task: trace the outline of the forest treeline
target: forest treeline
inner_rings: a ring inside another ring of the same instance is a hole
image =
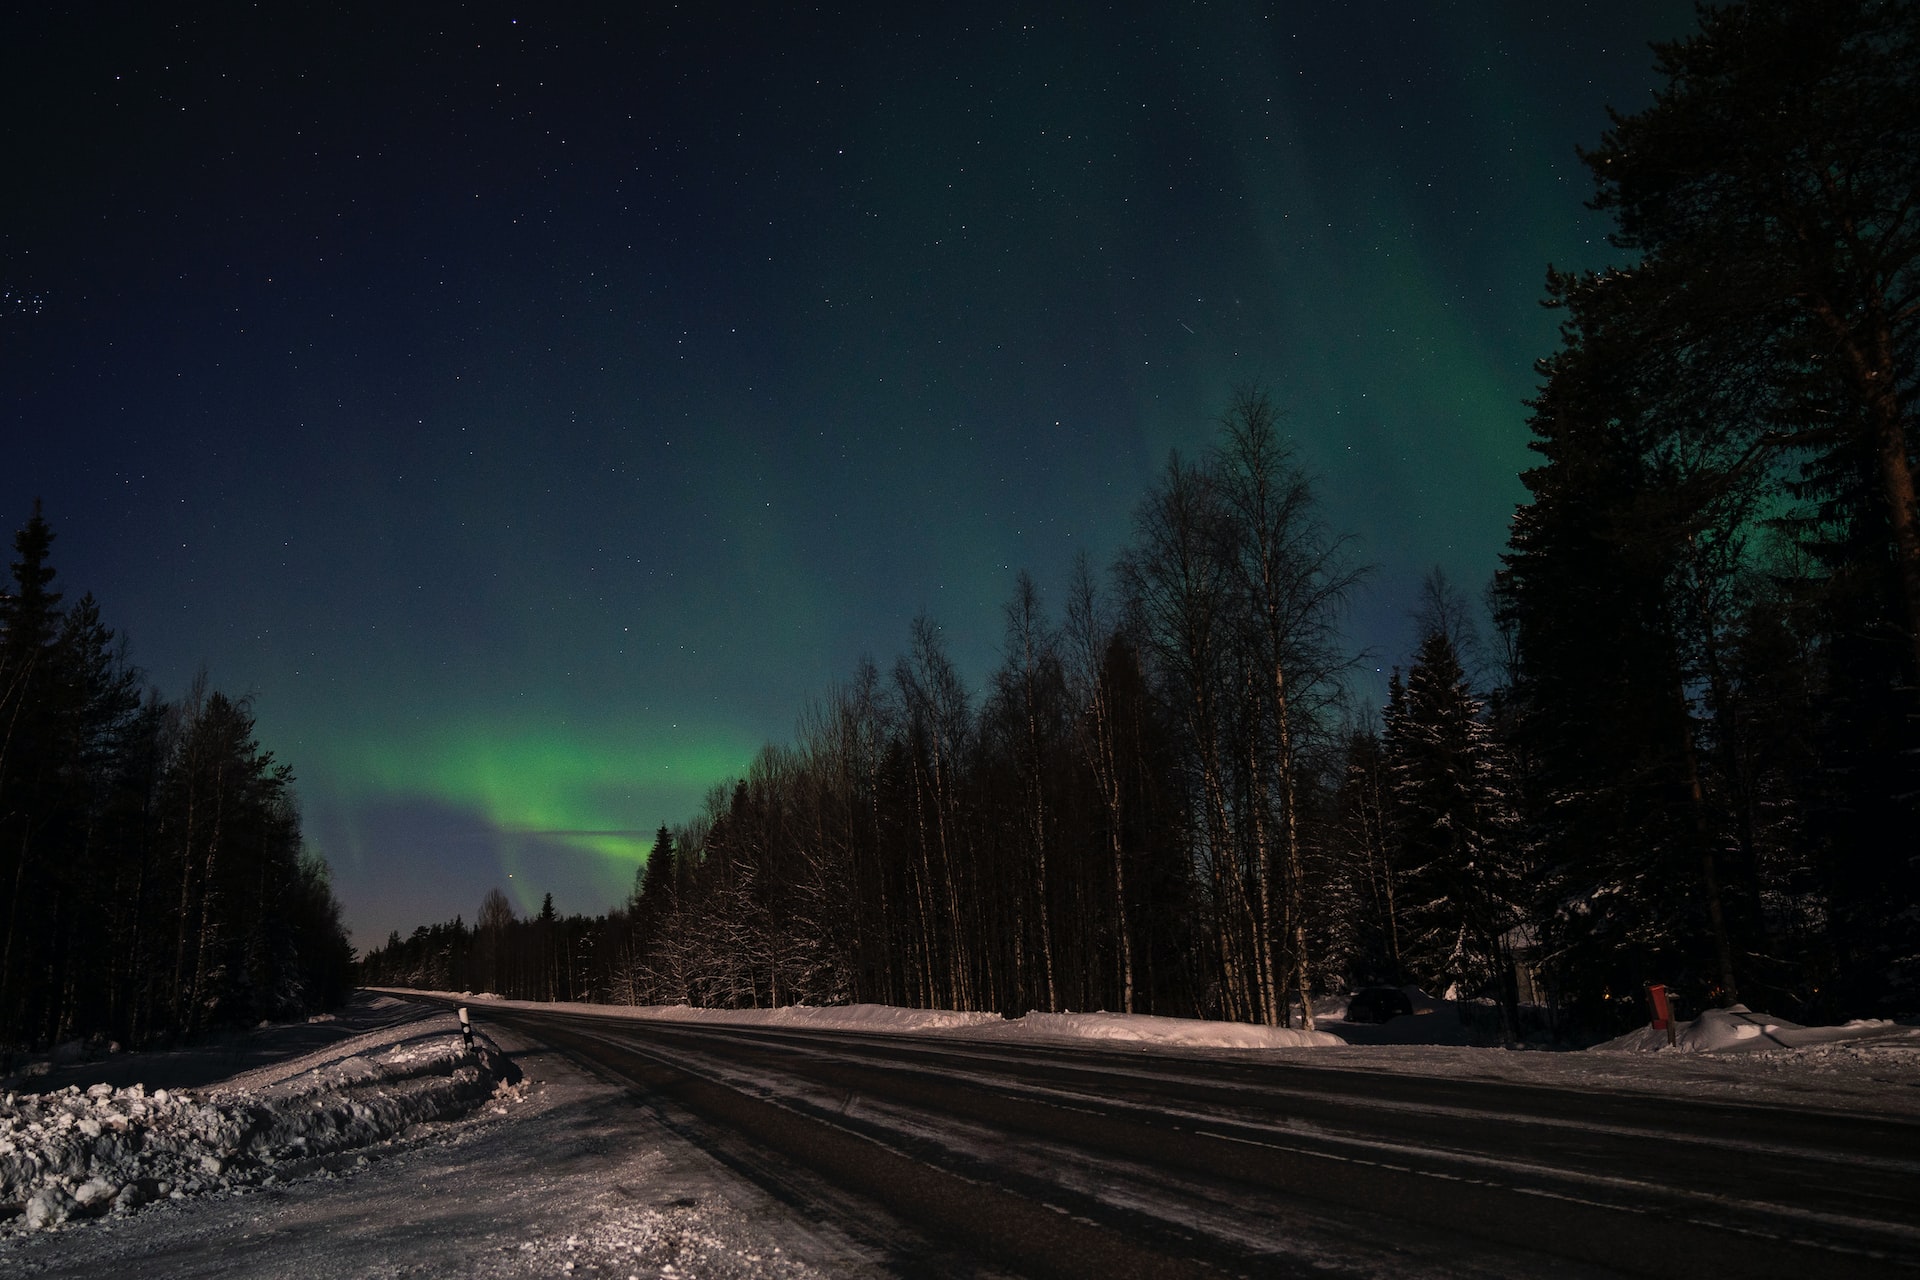
[[[185,697],[169,702],[144,686],[90,594],[65,605],[49,558],[54,535],[38,505],[15,539],[10,585],[0,596],[0,1071],[19,1051],[82,1037],[146,1045],[224,1025],[301,1015],[337,1004],[350,988],[352,957],[323,861],[303,850],[291,770],[258,745],[248,704],[196,683]]]
[[[1415,653],[1379,709],[1355,705],[1339,617],[1360,576],[1346,542],[1326,528],[1265,394],[1239,395],[1205,456],[1171,459],[1137,509],[1131,543],[1109,574],[1082,561],[1051,607],[1024,575],[1006,605],[1003,662],[983,691],[965,688],[928,618],[890,669],[865,662],[804,715],[791,745],[770,745],[691,822],[661,831],[628,901],[605,916],[521,919],[496,895],[480,916],[393,936],[363,962],[364,979],[531,997],[732,1006],[867,1001],[973,1009],[1099,1009],[1309,1023],[1319,994],[1382,981],[1483,999],[1517,1032],[1523,994],[1574,1038],[1640,1022],[1644,984],[1663,981],[1695,1008],[1744,1000],[1803,1018],[1916,1011],[1920,1001],[1920,535],[1913,480],[1920,228],[1920,6],[1876,0],[1768,0],[1701,10],[1699,32],[1656,50],[1667,85],[1644,112],[1619,117],[1586,160],[1627,262],[1606,271],[1548,274],[1548,301],[1564,319],[1530,414],[1536,464],[1483,610],[1435,579],[1416,613]]]

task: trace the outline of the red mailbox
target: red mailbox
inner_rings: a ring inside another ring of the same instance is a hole
[[[1651,1029],[1665,1031],[1668,1045],[1673,1046],[1676,1041],[1676,1028],[1671,1004],[1666,987],[1662,984],[1650,984],[1647,988],[1647,993],[1652,1012]]]

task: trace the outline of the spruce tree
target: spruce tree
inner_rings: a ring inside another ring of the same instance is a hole
[[[1498,587],[1499,608],[1516,646],[1517,667],[1507,709],[1518,737],[1511,747],[1528,762],[1525,840],[1541,864],[1536,906],[1548,980],[1576,1021],[1604,1028],[1638,1015],[1644,983],[1666,982],[1703,1001],[1726,989],[1707,908],[1710,856],[1699,803],[1693,719],[1674,588],[1688,529],[1689,498],[1657,460],[1663,425],[1634,380],[1642,339],[1638,290],[1648,282],[1617,274],[1586,278],[1553,277],[1554,300],[1568,312],[1561,351],[1540,365],[1545,381],[1529,420],[1543,464],[1522,475],[1533,501],[1518,510]]]
[[[1512,865],[1511,816],[1498,752],[1448,636],[1437,629],[1426,634],[1404,685],[1387,711],[1386,753],[1398,863],[1397,917],[1403,922],[1401,957],[1407,969],[1423,985],[1456,999],[1477,995],[1492,983],[1504,1006],[1511,1006],[1511,967],[1505,938],[1520,918],[1515,908],[1519,886]]]
[[[343,997],[350,953],[323,863],[302,850],[291,772],[255,743],[248,706],[200,686],[180,705],[138,696],[139,680],[90,594],[63,609],[49,558],[54,536],[38,507],[16,538],[11,589],[0,595],[0,1051],[97,1034],[134,1044],[214,1025],[307,1013]]]

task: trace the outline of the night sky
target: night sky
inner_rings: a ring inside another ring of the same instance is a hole
[[[1608,106],[1637,110],[1656,84],[1647,44],[1691,27],[1688,3],[1163,4],[1038,14],[974,4],[818,14],[789,6],[612,6],[622,17],[552,17],[549,6],[93,6],[90,17],[0,17],[0,520],[10,535],[43,497],[64,590],[93,592],[154,685],[178,695],[203,666],[215,688],[255,696],[260,739],[297,770],[308,842],[328,858],[357,944],[475,909],[494,883],[524,906],[598,913],[623,895],[657,824],[679,821],[866,652],[889,666],[917,612],[933,614],[975,687],[997,661],[1003,603],[1023,566],[1057,596],[1078,550],[1108,562],[1169,449],[1204,450],[1232,387],[1263,383],[1281,404],[1333,524],[1377,570],[1351,613],[1350,636],[1382,667],[1404,660],[1419,580],[1435,563],[1475,593],[1495,566],[1527,461],[1524,405],[1555,323],[1538,305],[1545,265],[1594,266],[1610,256],[1574,146],[1597,142]]]

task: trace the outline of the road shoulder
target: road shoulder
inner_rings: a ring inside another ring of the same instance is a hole
[[[148,1277],[301,1275],[319,1280],[367,1276],[698,1275],[718,1280],[883,1274],[857,1246],[827,1228],[799,1221],[780,1204],[678,1136],[645,1101],[518,1034],[499,1028],[491,1038],[521,1067],[522,1082],[464,1118],[419,1125],[369,1151],[365,1168],[175,1201],[9,1241],[0,1252],[0,1271],[46,1277],[91,1277],[119,1273]]]

